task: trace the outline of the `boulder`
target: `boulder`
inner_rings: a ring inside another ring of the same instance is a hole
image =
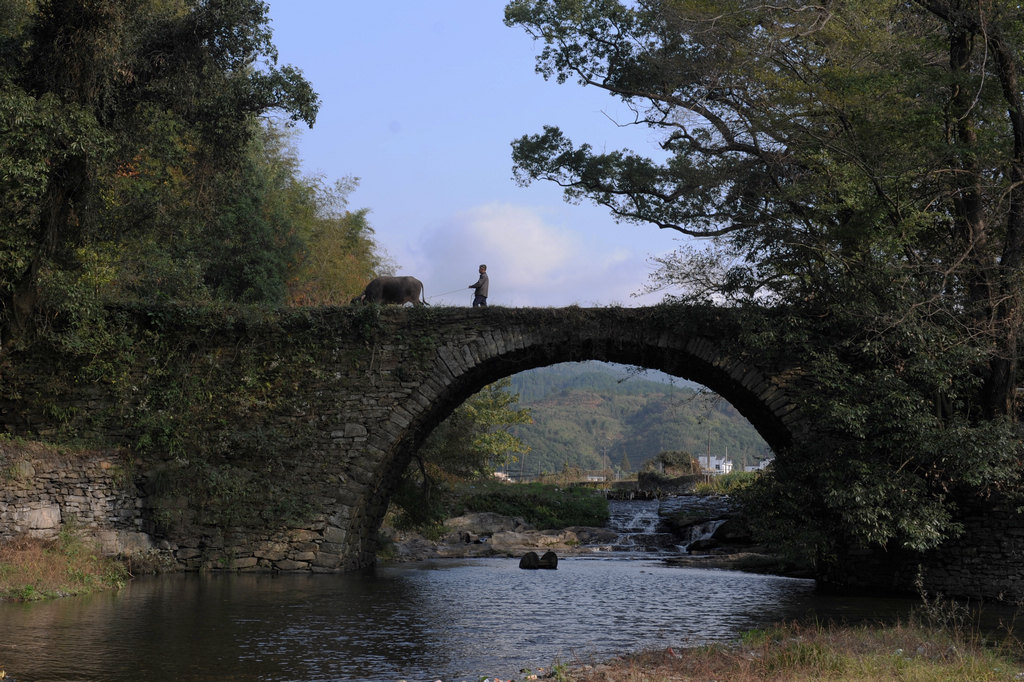
[[[519,567],[521,569],[535,569],[539,568],[539,557],[536,552],[530,551],[523,555],[520,560]]]
[[[53,531],[55,534],[59,528],[61,521],[61,511],[58,504],[53,503],[51,504],[41,504],[35,508],[29,509],[16,513],[15,520],[21,525],[31,531]]]
[[[725,544],[752,544],[754,541],[747,520],[741,517],[733,517],[725,521],[714,533],[714,538]]]
[[[532,551],[528,552],[521,558],[519,566],[522,569],[534,570],[535,569],[557,569],[558,558],[554,552],[549,550],[542,556],[538,556],[537,553]]]
[[[258,559],[255,557],[249,556],[251,557],[241,557],[233,559],[229,564],[229,568],[236,570],[241,570],[256,567],[258,563]]]
[[[687,547],[687,552],[691,554],[695,552],[705,552],[720,547],[720,543],[712,537],[691,542]]]
[[[529,526],[520,519],[489,512],[473,513],[448,519],[445,524],[451,531],[468,533],[479,536],[486,536],[505,531],[528,530]]]
[[[508,532],[498,532],[493,535],[490,543],[495,552],[515,553],[519,549],[532,547],[541,548],[560,547],[564,548],[577,546],[581,543],[574,532],[566,530],[547,530],[545,531]]]
[[[150,552],[155,546],[152,537],[147,534],[139,532],[111,529],[100,529],[93,534],[100,546],[100,553],[105,556],[122,555],[132,555]]]
[[[469,531],[461,530],[446,534],[442,541],[447,544],[482,544],[487,542],[488,536],[481,536]]]
[[[309,569],[309,563],[307,562],[294,561],[294,560],[286,559],[274,562],[274,568],[281,571],[294,571]]]

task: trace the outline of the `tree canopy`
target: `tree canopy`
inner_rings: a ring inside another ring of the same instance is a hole
[[[364,211],[348,212],[345,199],[357,181],[351,177],[331,186],[321,178],[302,177],[286,129],[295,124],[314,125],[320,102],[312,87],[295,67],[278,64],[264,1],[256,0],[19,0],[0,8],[0,299],[0,324],[4,343],[32,338],[32,332],[61,320],[73,322],[101,302],[122,299],[219,301],[270,304],[316,304],[350,299],[386,260],[377,248]],[[326,253],[338,259],[334,266],[316,260]]]
[[[657,159],[626,150],[597,153],[587,144],[575,145],[556,126],[514,142],[517,177],[524,182],[546,178],[562,185],[569,199],[588,198],[609,207],[616,217],[716,241],[699,259],[671,258],[663,275],[667,282],[689,285],[689,293],[731,300],[782,302],[825,308],[875,296],[878,306],[901,310],[913,301],[933,315],[954,314],[987,342],[991,385],[986,407],[993,413],[1009,413],[1016,364],[1022,248],[1021,172],[1024,150],[1018,70],[1022,37],[1015,3],[859,2],[829,5],[659,0],[642,2],[521,0],[508,4],[505,18],[545,42],[537,67],[543,76],[605,89],[629,105],[637,117],[627,123],[661,131]]]
[[[552,125],[513,142],[514,173],[521,182],[552,181],[563,187],[567,200],[605,204],[617,219],[669,229],[687,240],[675,253],[660,258],[651,289],[671,287],[682,300],[784,308],[791,313],[769,343],[791,345],[814,382],[802,405],[824,434],[817,447],[779,459],[790,464],[762,504],[795,525],[806,524],[808,507],[821,511],[815,543],[819,552],[845,543],[928,547],[955,533],[953,491],[1019,490],[1020,441],[1008,423],[1015,419],[1024,249],[1024,108],[1018,79],[1024,57],[1024,28],[1017,3],[961,0],[860,1],[831,3],[670,0],[515,0],[506,6],[506,23],[522,28],[543,43],[536,70],[546,78],[603,89],[629,106],[635,117],[619,123],[655,132],[659,146],[645,154],[630,150],[598,151]]]

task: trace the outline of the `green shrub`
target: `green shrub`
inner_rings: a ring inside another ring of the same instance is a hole
[[[471,512],[491,512],[512,517],[517,517],[539,528],[563,528],[573,526],[603,526],[609,518],[607,500],[600,492],[581,487],[563,487],[539,483],[515,484],[485,481],[465,485],[458,490],[459,495],[453,510],[455,514]]]
[[[758,472],[732,471],[732,472],[718,476],[711,477],[709,482],[703,482],[695,484],[694,491],[698,494],[721,494],[725,495],[732,494],[750,485],[758,476]]]

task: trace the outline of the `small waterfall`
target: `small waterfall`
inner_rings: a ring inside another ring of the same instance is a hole
[[[710,516],[724,512],[728,505],[723,499],[704,498],[693,496],[676,496],[660,500],[654,499],[610,500],[608,528],[619,533],[613,547],[615,551],[638,552],[658,552],[687,553],[690,546],[700,541],[709,539],[726,520],[720,518],[696,524],[688,528],[689,536],[682,539],[672,533],[660,532],[659,527],[662,513],[673,513],[682,508],[691,509]]]
[[[609,517],[608,528],[620,534],[613,546],[616,551],[646,552],[671,550],[677,551],[675,539],[671,534],[659,532],[658,527],[660,520],[658,500],[631,500],[609,501]]]
[[[610,528],[624,534],[647,534],[656,532],[657,525],[659,520],[659,505],[657,500],[632,500],[619,502],[609,502],[610,519],[608,524]]]
[[[703,540],[710,539],[718,528],[725,523],[725,519],[717,519],[693,525],[689,529],[689,537],[687,541],[681,545],[680,549],[685,553],[688,553],[688,548],[696,542]]]

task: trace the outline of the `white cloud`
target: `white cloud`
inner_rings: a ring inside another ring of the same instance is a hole
[[[473,297],[468,285],[476,281],[478,264],[487,264],[491,282],[489,304],[505,306],[637,305],[654,301],[632,299],[630,294],[640,288],[647,274],[646,254],[568,226],[549,224],[540,210],[509,204],[486,204],[463,211],[422,233],[406,254],[396,254],[399,262],[410,265],[401,270],[423,279],[428,299],[433,305],[467,305]]]

